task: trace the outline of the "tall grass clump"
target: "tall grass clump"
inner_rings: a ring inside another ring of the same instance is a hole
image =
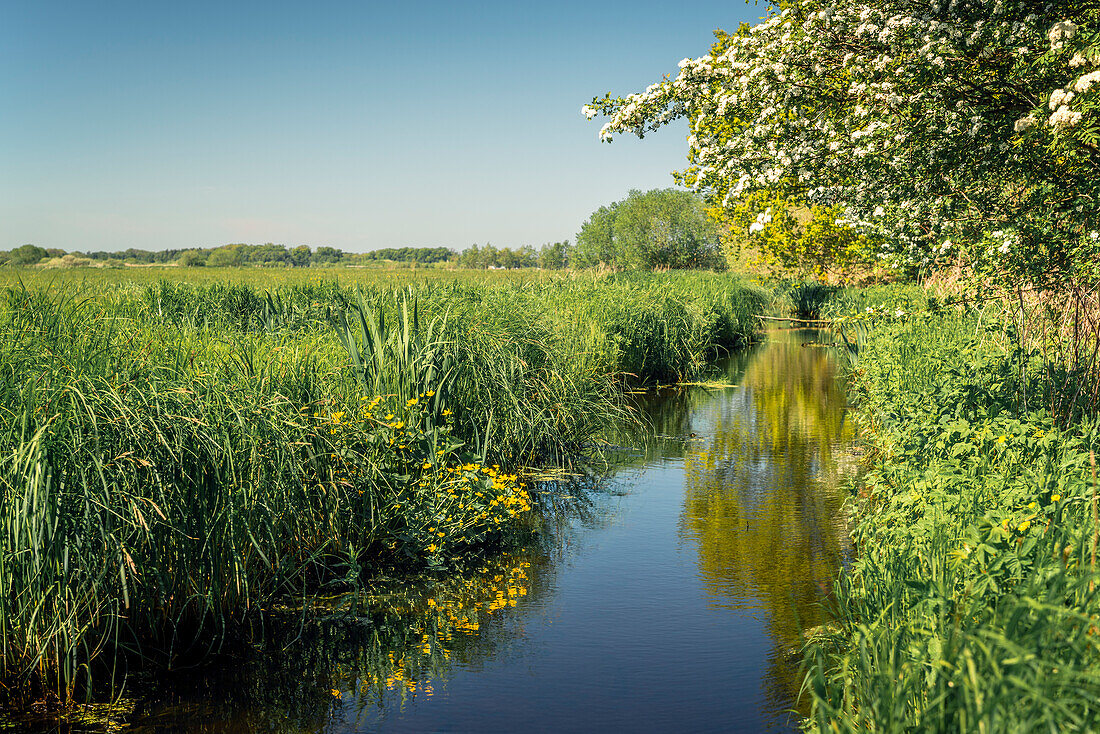
[[[1100,448],[1100,425],[1090,417],[1065,426],[1040,405],[1024,409],[1021,379],[1040,380],[1037,363],[1022,376],[1009,324],[992,309],[940,310],[890,315],[905,309],[879,306],[852,371],[853,392],[874,451],[854,497],[856,558],[836,584],[836,627],[818,632],[807,649],[806,692],[813,704],[806,728],[823,731],[1094,731],[1100,724],[1100,604],[1096,568],[1098,487],[1093,459]]]
[[[262,636],[268,610],[288,599],[357,594],[378,574],[442,568],[485,557],[541,528],[540,499],[528,491],[521,469],[589,459],[602,429],[624,418],[623,382],[689,377],[712,355],[752,339],[760,296],[729,278],[634,276],[495,283],[434,281],[397,288],[310,282],[264,291],[251,284],[158,284],[8,289],[0,293],[0,701],[18,705],[52,696],[63,702],[118,688],[133,665],[177,666],[226,645]]]
[[[409,397],[368,392],[344,367],[347,357],[330,336],[304,339],[155,327],[118,318],[92,301],[13,291],[2,315],[0,473],[0,581],[0,641],[4,697],[12,704],[52,694],[65,701],[120,673],[122,661],[150,661],[170,665],[239,637],[264,607],[285,596],[353,591],[379,569],[436,565],[501,544],[516,525],[532,524],[533,501],[519,476],[482,462],[486,446],[471,446],[455,436],[452,412],[432,400],[448,388],[445,371]]]
[[[786,292],[786,302],[791,315],[801,319],[816,320],[821,318],[822,308],[832,299],[839,289],[837,286],[809,281],[805,281],[794,284]]]

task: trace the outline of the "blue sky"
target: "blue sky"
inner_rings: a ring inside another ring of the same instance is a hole
[[[327,245],[354,252],[389,246],[535,245],[572,237],[593,209],[626,195],[627,190],[672,186],[671,171],[684,167],[686,126],[675,125],[641,140],[620,136],[611,146],[597,141],[600,120],[586,121],[579,108],[597,94],[634,92],[676,69],[680,58],[704,54],[717,27],[731,30],[764,14],[764,6],[704,0],[685,5],[644,0],[629,3],[417,2],[144,2],[0,1],[0,250],[30,243],[73,251],[207,247],[234,242]]]

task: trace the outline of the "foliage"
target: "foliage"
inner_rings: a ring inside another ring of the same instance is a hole
[[[178,261],[179,265],[185,267],[200,267],[205,266],[208,256],[203,252],[199,250],[188,250],[181,254]]]
[[[815,320],[820,318],[822,309],[838,290],[834,287],[814,282],[802,282],[794,285],[787,293],[787,299],[790,305],[790,312],[793,316],[804,319]]]
[[[681,61],[679,74],[624,98],[598,98],[583,109],[589,117],[602,112],[610,116],[600,135],[608,141],[617,132],[645,133],[678,117],[689,117],[692,164],[683,179],[723,209],[745,196],[795,196],[826,207],[838,206],[879,244],[879,256],[899,264],[927,265],[961,252],[971,267],[1011,282],[1050,285],[1087,274],[1100,257],[1098,204],[1100,196],[1094,124],[1097,88],[1091,69],[1096,63],[1097,8],[1068,0],[1043,4],[997,0],[962,0],[920,8],[902,0],[846,0],[837,4],[800,0],[771,11],[764,22],[723,37],[709,55]]]
[[[686,268],[718,268],[722,263],[718,253],[718,234],[713,222],[709,221],[701,201],[689,192],[672,189],[645,191],[632,190],[626,199],[598,209],[584,224],[577,236],[574,260],[578,266],[585,267],[603,264],[626,269],[645,269],[657,267]]]
[[[551,270],[558,270],[566,268],[569,266],[573,257],[573,248],[568,240],[544,244],[539,250],[537,262],[539,268]]]
[[[850,279],[853,273],[870,265],[873,258],[873,247],[870,240],[845,221],[841,207],[809,204],[775,194],[761,194],[745,196],[724,207],[711,207],[710,212],[727,230],[723,238],[723,250],[730,267],[744,264],[756,270],[796,274],[803,277]]]
[[[537,263],[537,255],[532,247],[526,246],[513,250],[507,247],[497,248],[489,244],[482,247],[476,243],[459,254],[457,262],[461,267],[478,269],[497,268],[513,269],[535,267]]]
[[[808,728],[823,731],[1094,731],[1100,716],[1100,647],[1096,638],[1100,604],[1096,589],[1097,485],[1089,454],[1100,448],[1100,426],[1087,420],[1059,430],[1046,410],[1023,410],[1021,381],[1034,381],[1038,373],[1019,369],[1019,357],[996,312],[926,309],[915,299],[879,291],[857,304],[875,328],[865,331],[853,375],[856,399],[876,452],[855,489],[857,557],[835,586],[837,628],[821,632],[808,646],[806,687],[814,706]]]
[[[401,248],[383,248],[366,252],[359,257],[364,260],[388,260],[398,262],[413,262],[425,264],[443,262],[453,259],[455,253],[447,247],[403,247]]]
[[[43,259],[49,256],[48,252],[43,248],[30,244],[26,244],[12,250],[8,255],[9,262],[14,265],[19,266],[33,265],[39,262]]]
[[[162,282],[134,288],[115,272],[95,291],[78,291],[58,280],[53,288],[8,288],[0,311],[0,585],[0,633],[4,697],[26,701],[50,691],[64,701],[127,660],[171,664],[257,629],[272,605],[290,596],[353,593],[378,572],[439,567],[488,554],[539,527],[538,502],[518,469],[593,459],[593,440],[608,422],[626,417],[618,387],[623,381],[692,377],[719,351],[751,339],[763,297],[731,277],[697,273],[517,282],[435,281],[395,292],[387,280],[358,291],[329,282],[305,282],[266,292],[245,284],[196,285]],[[653,316],[635,324],[625,314],[646,305]]]

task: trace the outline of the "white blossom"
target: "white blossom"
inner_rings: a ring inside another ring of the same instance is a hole
[[[1014,128],[1015,132],[1020,133],[1026,132],[1037,125],[1039,121],[1033,113],[1017,120],[1014,124]]]
[[[1073,100],[1074,93],[1061,89],[1057,89],[1052,92],[1047,105],[1052,112],[1061,106],[1067,104]]]
[[[1064,46],[1064,42],[1073,38],[1078,28],[1076,24],[1070,21],[1062,21],[1053,25],[1048,33],[1048,37],[1053,51],[1058,51]]]
[[[1100,69],[1097,69],[1082,76],[1076,80],[1073,87],[1076,92],[1083,94],[1089,91],[1089,90],[1093,84],[1100,82]]]
[[[1082,113],[1071,109],[1065,105],[1061,105],[1049,118],[1048,123],[1051,127],[1058,128],[1071,128],[1077,125],[1082,119]]]

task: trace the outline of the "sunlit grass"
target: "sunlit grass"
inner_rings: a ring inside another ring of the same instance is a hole
[[[700,273],[503,279],[482,275],[419,281],[338,282],[315,275],[266,287],[247,282],[134,282],[129,272],[90,272],[99,281],[50,280],[45,273],[5,290],[0,308],[0,580],[0,639],[6,700],[27,702],[51,692],[63,701],[118,681],[124,659],[168,664],[214,649],[254,628],[264,607],[286,596],[355,593],[376,571],[436,567],[492,552],[539,528],[539,504],[525,485],[524,470],[590,459],[604,426],[625,416],[621,387],[645,381],[692,379],[711,357],[751,340],[764,297],[730,276]]]

